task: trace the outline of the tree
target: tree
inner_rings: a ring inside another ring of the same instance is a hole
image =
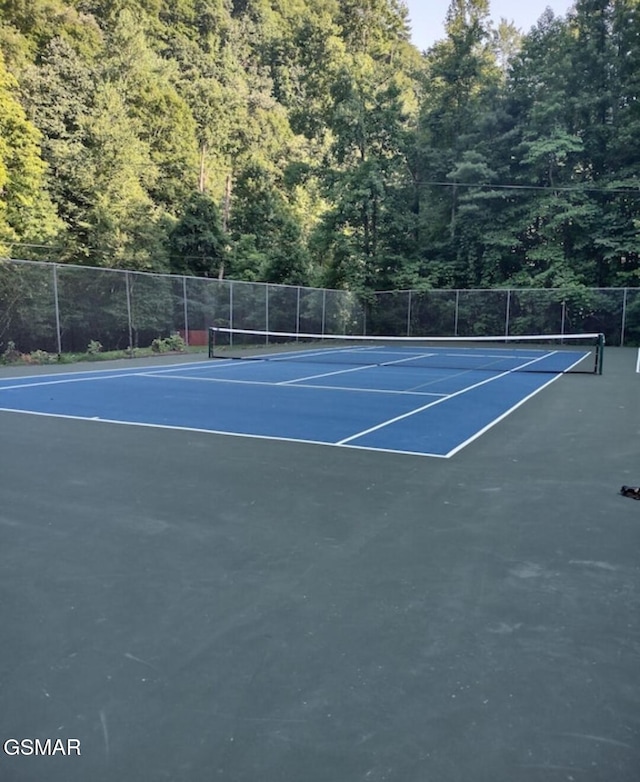
[[[285,187],[269,169],[255,163],[245,167],[239,174],[234,184],[235,202],[230,228],[237,246],[231,271],[234,275],[241,272],[244,279],[265,280],[278,283],[303,284],[308,281],[308,258],[300,222],[294,210],[289,204],[284,193]]]
[[[424,96],[419,128],[417,171],[419,182],[419,240],[425,256],[424,275],[431,284],[463,286],[471,283],[468,232],[473,210],[465,209],[466,237],[463,242],[459,230],[461,205],[471,192],[468,187],[474,180],[489,181],[494,175],[490,140],[504,122],[499,110],[501,100],[503,77],[494,54],[488,15],[488,0],[452,0],[448,9],[445,28],[447,35],[444,40],[436,43],[427,54],[427,67]]]
[[[47,165],[46,184],[66,229],[60,243],[64,247],[57,256],[58,260],[78,259],[85,256],[88,239],[86,213],[90,203],[91,184],[86,143],[86,122],[95,104],[96,83],[98,76],[96,69],[80,57],[66,40],[55,36],[42,48],[38,63],[25,70],[22,80],[26,108],[42,134],[42,156]]]
[[[152,160],[149,145],[139,138],[131,124],[122,94],[116,85],[106,82],[97,89],[94,111],[86,120],[86,152],[84,160],[90,183],[84,193],[88,206],[83,216],[87,224],[87,249],[98,263],[137,269],[165,269],[165,259],[162,250],[163,215],[148,193],[157,180],[158,172]]]
[[[54,238],[62,228],[48,194],[43,188],[46,166],[41,156],[41,135],[35,126],[29,121],[23,108],[16,97],[18,84],[6,69],[3,58],[0,54],[0,246],[5,254],[13,242],[28,243],[45,243]]]
[[[189,274],[206,277],[223,277],[228,256],[227,247],[227,239],[222,230],[219,209],[213,200],[205,194],[196,192],[191,195],[183,213],[170,234],[171,270],[176,273]]]
[[[512,154],[519,162],[520,181],[546,188],[542,191],[531,191],[520,221],[519,241],[527,275],[539,284],[556,285],[569,278],[587,285],[610,285],[613,281],[616,267],[626,267],[621,279],[637,270],[638,246],[633,220],[639,205],[636,199],[623,193],[637,186],[637,142],[632,153],[634,174],[629,179],[621,164],[620,148],[616,143],[621,137],[622,82],[627,60],[637,46],[624,50],[614,38],[613,3],[602,0],[579,0],[574,13],[566,21],[546,13],[531,34],[524,39],[522,53],[514,62],[510,97],[513,109],[520,117]],[[633,27],[633,15],[626,18],[625,28]]]
[[[149,44],[143,24],[128,10],[123,10],[117,17],[113,31],[109,34],[108,47],[111,55],[105,63],[105,77],[117,87],[124,100],[128,115],[139,139],[148,146],[151,160],[157,171],[157,176],[150,186],[149,194],[155,203],[171,212],[179,209],[196,186],[198,166],[197,157],[196,124],[186,101],[177,91],[178,72],[176,68],[153,51]]]
[[[414,181],[409,160],[413,140],[411,128],[417,109],[413,71],[417,64],[407,43],[408,31],[405,7],[401,4],[384,0],[354,1],[343,5],[339,21],[346,47],[341,66],[334,78],[330,89],[331,105],[327,123],[332,139],[329,162],[323,176],[326,200],[330,205],[315,233],[314,250],[324,257],[324,284],[363,289],[389,286],[396,275],[410,276],[414,251]]]
[[[300,284],[310,282],[365,291],[403,287],[534,285],[620,285],[640,282],[640,201],[638,193],[640,150],[640,17],[637,0],[578,0],[565,18],[547,11],[525,36],[504,21],[492,28],[488,0],[449,0],[445,37],[422,55],[409,43],[406,3],[395,0],[0,0],[0,49],[5,56],[0,75],[0,231],[5,241],[50,245],[55,238],[55,260]]]

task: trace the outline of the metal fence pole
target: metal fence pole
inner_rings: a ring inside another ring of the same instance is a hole
[[[52,268],[53,276],[54,303],[55,307],[56,334],[57,338],[57,352],[60,356],[62,352],[61,331],[60,318],[58,289],[57,266],[55,263]]]
[[[326,318],[326,289],[323,289],[322,306],[322,322],[321,333],[324,337],[325,332]]]
[[[185,275],[182,279],[183,285],[183,307],[184,323],[185,345],[189,348],[189,327],[188,310],[187,287],[187,280]]]
[[[622,319],[621,325],[621,329],[620,346],[623,347],[624,345],[625,331],[626,322],[627,306],[627,300],[628,288],[625,288],[623,294]]]
[[[301,303],[301,288],[299,285],[297,288],[296,315],[296,335],[300,334],[300,325]]]
[[[267,283],[265,286],[265,331],[267,332],[265,336],[265,344],[269,345],[269,334],[268,336],[269,328],[269,287],[270,287]]]
[[[412,304],[412,292],[410,289],[408,295],[407,319],[407,337],[411,336],[411,326]]]
[[[511,293],[511,289],[508,289],[507,294],[506,312],[505,329],[505,336],[509,336],[510,322]]]
[[[128,327],[129,341],[129,351],[133,351],[133,334],[132,311],[131,302],[130,279],[130,272],[126,270],[125,275],[126,298],[127,304]]]
[[[458,336],[458,330],[459,308],[459,301],[460,291],[456,290],[455,304],[454,325],[454,336]]]
[[[230,281],[229,288],[229,327],[231,330],[234,328],[233,305],[233,281]],[[229,343],[232,347],[233,343],[233,333],[234,332],[230,331],[229,338]]]

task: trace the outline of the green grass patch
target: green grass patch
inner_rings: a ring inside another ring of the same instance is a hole
[[[162,340],[165,344],[155,347],[136,348],[132,349],[105,351],[89,350],[84,352],[55,354],[40,350],[33,351],[27,354],[18,352],[15,347],[0,354],[0,365],[19,365],[70,364],[82,362],[101,362],[113,360],[145,358],[146,357],[156,357],[160,355],[199,354],[205,353],[207,349],[203,347],[189,347],[185,346],[181,349],[177,349],[167,344],[168,340]]]

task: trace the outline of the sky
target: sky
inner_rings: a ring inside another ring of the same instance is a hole
[[[421,50],[428,49],[435,41],[444,38],[444,21],[451,0],[405,0],[410,14],[413,42]],[[525,33],[534,26],[547,7],[551,8],[556,16],[563,16],[573,4],[572,0],[505,0],[490,0],[491,18],[497,23],[503,17],[514,24]]]

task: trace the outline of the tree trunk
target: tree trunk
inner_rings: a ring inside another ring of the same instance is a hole
[[[204,142],[201,147],[200,162],[199,185],[199,192],[204,194],[205,190],[205,178],[206,176],[205,165],[206,145]]]

